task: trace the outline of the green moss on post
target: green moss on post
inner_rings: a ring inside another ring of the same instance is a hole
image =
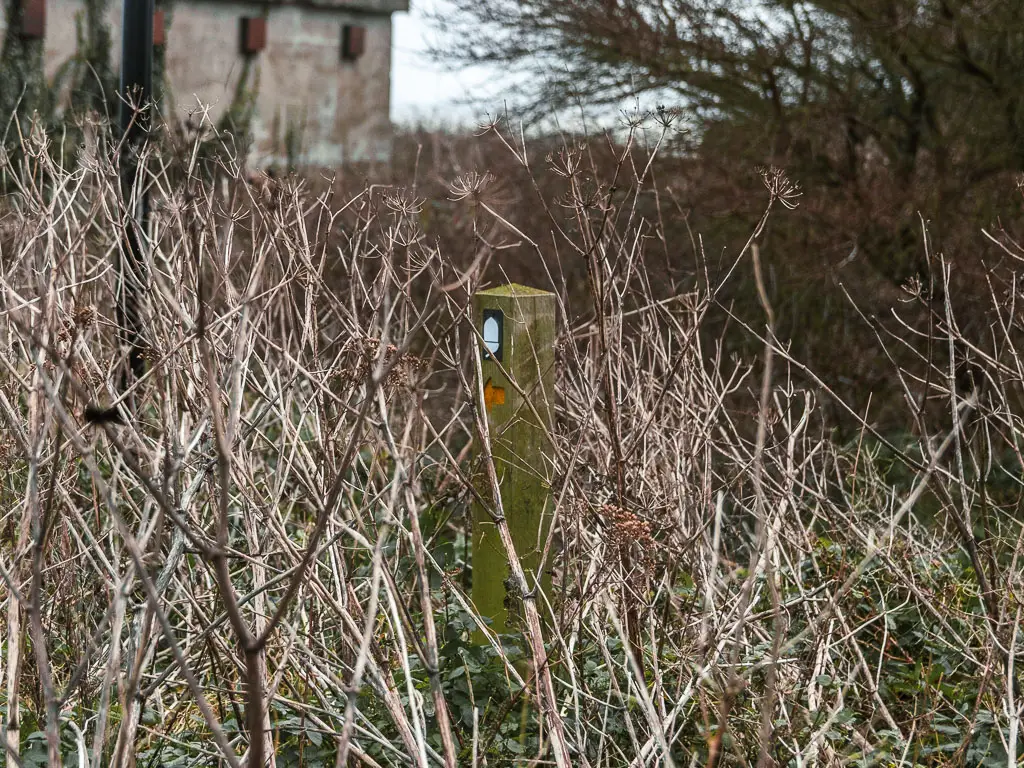
[[[554,389],[555,294],[513,284],[477,293],[473,301],[473,314],[477,329],[484,335],[484,310],[501,312],[500,352],[482,359],[484,401],[481,405],[487,415],[493,456],[506,520],[530,587],[538,583],[542,591],[549,593],[551,579],[547,572],[537,575],[550,523],[552,507],[549,478],[550,466],[548,432],[552,422]],[[473,602],[482,615],[493,620],[492,629],[499,634],[516,628],[521,605],[519,592],[509,579],[508,560],[489,509],[475,503],[473,513]],[[487,500],[492,493],[483,482],[480,495]]]

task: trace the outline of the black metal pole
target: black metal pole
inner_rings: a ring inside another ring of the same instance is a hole
[[[121,263],[118,300],[119,322],[129,349],[129,368],[137,379],[145,371],[143,330],[140,314],[146,274],[142,243],[147,230],[148,202],[139,168],[138,154],[148,134],[151,120],[154,0],[124,0],[122,23],[122,51],[120,75],[120,128],[122,136],[121,179],[122,195],[132,214],[126,224]]]
[[[148,104],[152,94],[153,28],[154,0],[124,0],[122,26],[122,52],[120,76],[120,94],[129,103],[121,102],[120,125],[122,133],[130,133],[134,137],[141,135],[146,127],[137,120],[133,123],[135,112],[132,102],[137,106]],[[132,91],[137,89],[137,95],[133,100]]]

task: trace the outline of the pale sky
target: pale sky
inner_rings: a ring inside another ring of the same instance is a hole
[[[393,38],[391,92],[391,117],[393,122],[407,126],[420,124],[428,128],[473,128],[488,121],[488,117],[505,113],[515,121],[517,96],[514,76],[498,68],[473,67],[451,72],[428,61],[424,53],[430,42],[437,40],[437,32],[424,14],[442,9],[448,0],[410,0],[411,11],[393,14]],[[587,113],[587,121],[591,129],[603,124],[621,127],[619,109],[631,112],[639,106],[649,110],[661,101],[656,94],[646,94],[638,101],[626,98],[617,109],[606,107]],[[579,127],[578,115],[571,111],[558,117],[560,127]]]
[[[476,107],[456,106],[455,103],[468,97],[478,97],[486,92],[486,84],[490,78],[488,72],[480,68],[465,69],[453,74],[427,61],[423,53],[435,33],[423,15],[424,10],[437,8],[441,0],[411,0],[411,11],[393,14],[393,59],[391,93],[391,117],[396,122],[406,124],[420,122],[430,125],[459,123],[471,126],[485,119],[486,108],[482,105]]]

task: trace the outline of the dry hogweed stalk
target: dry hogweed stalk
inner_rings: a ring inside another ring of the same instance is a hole
[[[19,168],[0,158],[0,171],[17,189],[4,200],[0,252],[0,588],[4,603],[0,700],[16,764],[109,766],[378,765],[736,766],[943,763],[1017,765],[1024,714],[1017,678],[1023,663],[1020,540],[1024,280],[1016,256],[992,276],[992,303],[973,319],[992,324],[972,342],[949,305],[919,322],[892,306],[913,360],[888,372],[903,386],[914,429],[896,439],[832,391],[785,341],[748,329],[755,345],[772,344],[777,365],[761,396],[751,384],[753,355],[732,361],[707,315],[723,294],[707,272],[656,287],[649,256],[663,234],[655,155],[628,136],[603,172],[589,149],[547,171],[559,193],[576,181],[569,227],[552,193],[534,201],[545,222],[534,229],[483,204],[474,213],[488,242],[513,241],[538,265],[529,282],[559,292],[556,425],[533,450],[556,511],[550,535],[523,542],[553,571],[554,595],[518,583],[526,631],[475,642],[488,626],[465,591],[474,567],[468,502],[479,496],[478,467],[499,487],[502,469],[486,460],[490,422],[477,406],[476,341],[467,305],[474,286],[441,238],[421,270],[392,233],[405,204],[365,190],[339,204],[291,182],[270,201],[225,159],[212,182],[154,151],[145,156],[154,199],[147,336],[157,354],[123,401],[123,418],[82,429],[76,409],[108,390],[122,361],[110,259],[123,208],[115,169],[101,152],[70,171],[44,151]],[[814,386],[861,421],[853,440],[835,438],[826,415],[802,387]],[[797,192],[782,176],[768,174],[763,216],[784,214]],[[618,190],[606,216],[589,216],[581,180]],[[954,385],[963,359],[975,365],[985,396],[965,399]],[[510,504],[491,520],[505,543],[525,506]],[[545,152],[515,141],[506,145],[525,174]],[[439,183],[429,202],[441,206],[481,185],[468,179],[455,191]],[[588,274],[599,291],[582,307],[567,284]],[[951,296],[948,265],[936,256],[936,295]],[[424,397],[379,396],[413,388]],[[1004,238],[992,246],[1021,253]]]

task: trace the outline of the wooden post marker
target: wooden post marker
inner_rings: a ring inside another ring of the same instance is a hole
[[[485,344],[481,359],[483,404],[488,422],[492,453],[508,528],[531,590],[539,583],[540,591],[550,594],[550,575],[537,573],[551,520],[552,504],[549,480],[550,463],[543,458],[551,450],[547,435],[552,425],[554,389],[555,294],[515,284],[479,292],[473,298],[473,316]],[[500,634],[516,628],[521,611],[521,597],[517,585],[511,582],[508,560],[490,511],[478,503],[473,505],[472,598],[481,615],[492,619],[491,629]],[[490,489],[483,483],[481,497],[490,499]],[[477,642],[482,641],[482,633],[476,633]]]

